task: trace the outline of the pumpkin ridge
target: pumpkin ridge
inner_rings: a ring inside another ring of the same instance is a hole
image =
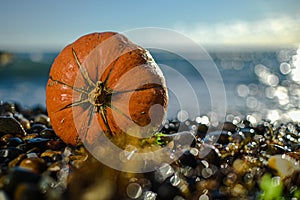
[[[117,58],[117,59],[113,61],[113,65],[112,66],[109,70],[109,72],[107,76],[105,78],[103,82],[105,87],[107,87],[107,83],[115,66],[115,64],[119,59],[120,57]],[[106,70],[103,72],[103,76],[104,75]]]
[[[78,59],[76,52],[74,49],[75,48],[72,48],[72,52],[78,66],[83,77],[85,81],[88,85],[88,86],[93,87],[95,87],[95,84],[91,79],[87,70],[83,67]]]
[[[77,92],[81,93],[88,94],[88,92],[86,90],[72,86],[69,85],[61,81],[54,79],[52,79],[54,78],[50,76],[49,79],[52,80],[52,81],[57,83],[68,87]],[[48,86],[52,86],[51,85],[49,85],[53,83],[49,83]]]
[[[70,103],[57,111],[58,112],[68,108],[71,108],[75,106],[79,106],[86,103],[89,103],[88,99],[84,99],[84,100],[77,101],[73,103]]]

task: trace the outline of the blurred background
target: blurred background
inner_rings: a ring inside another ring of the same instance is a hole
[[[14,101],[26,107],[30,107],[39,105],[45,107],[45,89],[51,64],[60,51],[68,44],[85,34],[94,32],[111,31],[122,32],[133,29],[147,27],[167,28],[185,35],[203,47],[209,54],[221,73],[226,91],[226,105],[227,111],[226,120],[238,120],[245,117],[254,124],[263,119],[289,121],[300,121],[300,13],[300,2],[296,0],[290,0],[282,1],[278,0],[266,1],[255,0],[243,2],[237,0],[219,1],[215,0],[207,1],[192,0],[188,1],[171,0],[161,1],[157,0],[147,1],[106,1],[98,0],[84,1],[70,0],[62,1],[56,0],[48,1],[20,0],[11,1],[5,0],[0,2],[0,101]],[[191,69],[188,62],[179,56],[169,54],[169,52],[151,51],[157,62],[173,67]],[[198,116],[188,115],[195,105],[190,105],[181,109],[176,102],[176,95],[171,95],[168,118],[178,117],[183,119],[189,117],[194,119]],[[193,76],[193,72],[187,74],[199,98],[210,94],[203,94],[203,81]],[[199,120],[205,115],[213,116],[219,114],[211,112],[209,102],[203,100],[200,106]],[[167,74],[167,83],[174,83],[172,76]],[[172,45],[184,45],[177,40]],[[193,54],[187,46],[186,50]],[[180,87],[180,83],[176,86],[171,87]]]

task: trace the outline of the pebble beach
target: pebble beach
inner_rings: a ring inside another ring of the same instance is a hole
[[[102,164],[91,156],[84,146],[71,146],[64,143],[51,128],[51,123],[44,108],[36,107],[30,109],[21,107],[19,104],[10,102],[0,102],[0,109],[0,198],[5,200],[16,199],[45,199],[49,200],[88,199],[141,199],[145,200],[160,199],[172,199],[176,200],[191,199],[273,199],[277,198],[292,199],[300,199],[300,169],[299,165],[300,153],[300,124],[293,122],[285,123],[262,121],[254,125],[244,118],[239,121],[226,121],[216,127],[210,128],[209,117],[205,121],[193,120],[166,120],[161,131],[162,135],[156,138],[157,144],[164,146],[173,142],[168,138],[179,131],[191,132],[194,136],[194,140],[181,157],[170,164],[164,163],[153,172],[135,174],[117,171]],[[209,153],[203,157],[201,153],[208,149]],[[213,139],[219,134],[218,140]]]

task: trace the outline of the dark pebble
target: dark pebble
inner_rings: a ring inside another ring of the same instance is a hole
[[[51,149],[52,150],[59,150],[63,149],[66,145],[64,142],[59,139],[57,140],[52,140],[47,142],[46,144],[47,148]]]
[[[48,127],[50,126],[50,119],[47,115],[43,114],[39,114],[34,118],[34,122],[37,123],[42,124]]]
[[[246,120],[244,120],[243,119],[242,124],[244,127],[245,128],[250,128],[252,126],[250,121]]]
[[[26,133],[23,127],[22,126],[15,118],[11,117],[4,116],[0,116],[0,135],[9,134],[18,134],[25,135]]]
[[[230,136],[228,132],[226,131],[212,131],[214,132],[207,133],[204,139],[202,140],[206,143],[212,144],[216,143],[223,144],[228,144],[229,142],[229,136]]]
[[[39,174],[46,170],[46,164],[44,160],[40,158],[36,157],[31,157],[33,158],[27,158],[21,161],[20,166],[20,167],[28,169],[34,172]]]
[[[219,157],[219,153],[220,153],[216,147],[212,145],[206,144],[202,144],[200,148],[199,155],[199,157],[211,164],[218,165],[220,160]]]
[[[56,135],[54,131],[52,130],[54,129],[45,128],[47,129],[42,130],[39,134],[39,136],[43,138],[47,138],[51,139],[55,137]]]
[[[223,125],[223,126],[222,130],[231,132],[235,132],[236,130],[236,125],[235,125],[231,122],[225,122]]]
[[[22,168],[18,167],[15,167],[12,172],[10,172],[6,178],[5,182],[4,189],[10,196],[13,196],[14,193],[18,185],[19,185],[22,183],[28,183],[37,184],[41,176],[27,169]]]
[[[265,134],[268,129],[268,128],[263,125],[264,124],[260,124],[256,126],[258,127],[255,128],[255,132],[258,134],[262,135]]]
[[[62,160],[62,155],[60,154],[54,154],[52,157],[52,161],[54,162]]]
[[[39,200],[44,199],[44,195],[41,193],[37,184],[27,183],[20,183],[15,190],[14,195],[13,195],[15,200]]]
[[[19,120],[19,121],[25,130],[29,130],[31,127],[30,121],[27,119],[23,117]]]
[[[190,151],[186,151],[180,158],[179,161],[180,159],[180,163],[186,166],[189,166],[193,168],[197,167],[198,164],[195,156],[190,153]]]
[[[201,137],[199,138],[204,138],[208,130],[208,126],[204,125],[205,124],[200,124],[198,127],[197,132],[197,136]]]
[[[41,124],[33,124],[29,131],[29,133],[38,133],[38,134],[43,130],[47,128],[45,125]]]
[[[6,102],[4,103],[0,102],[0,115],[2,115],[7,112],[15,113],[16,112],[19,110],[19,106],[14,103]]]
[[[10,147],[15,147],[23,143],[23,140],[21,138],[15,137],[13,137],[9,139],[7,143],[7,146]]]
[[[13,159],[15,158],[22,153],[24,152],[20,149],[13,147],[7,147],[9,148],[1,149],[0,150],[0,158],[4,158]]]
[[[49,141],[50,141],[50,139],[44,138],[31,138],[33,139],[29,139],[25,140],[28,147],[28,149],[34,148],[38,148],[41,151],[45,150],[46,149],[47,149],[46,143]]]
[[[14,136],[11,134],[6,134],[4,135],[0,138],[0,142],[4,143],[2,144],[7,144],[8,141],[10,141],[8,140]]]

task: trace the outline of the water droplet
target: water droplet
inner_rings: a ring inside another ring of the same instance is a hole
[[[142,194],[142,187],[137,183],[130,183],[127,187],[126,191],[129,198],[134,199],[135,199],[139,198]]]

